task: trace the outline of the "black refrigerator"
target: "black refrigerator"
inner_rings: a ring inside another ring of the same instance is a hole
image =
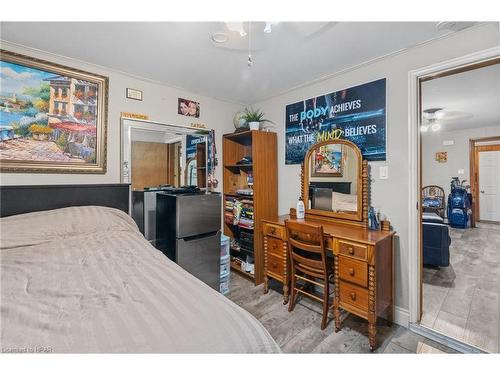
[[[219,291],[220,265],[221,194],[217,193],[186,193],[182,194],[158,193],[156,197],[156,226],[157,248],[187,271],[213,288]]]

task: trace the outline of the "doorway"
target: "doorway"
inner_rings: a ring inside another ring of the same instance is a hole
[[[473,86],[480,84],[480,69],[495,70],[500,67],[499,48],[489,50],[410,73],[410,155],[411,167],[410,180],[414,185],[410,194],[410,328],[461,351],[476,351],[499,352],[500,337],[500,257],[493,244],[497,243],[500,250],[500,232],[496,232],[496,228],[474,228],[471,223],[480,217],[479,198],[472,195],[474,169],[472,159],[474,154],[469,152],[469,139],[500,136],[500,92],[494,92],[497,101],[492,101],[498,117],[494,123],[489,123],[490,133],[478,128],[487,123],[479,121],[485,116],[468,113],[472,110],[485,111],[475,104],[473,98],[481,94],[482,90]],[[480,154],[487,149],[477,148],[478,153],[477,168],[480,159],[484,160],[483,169],[493,169],[496,165],[496,154],[483,159]],[[454,192],[462,194],[461,206],[449,201]],[[459,89],[457,83],[469,74],[468,85]],[[484,84],[497,88],[498,77],[490,81],[484,80]],[[484,183],[496,186],[496,179],[490,181],[482,179]],[[439,88],[441,82],[446,89]],[[492,205],[483,203],[484,208]],[[492,195],[495,201],[495,189]],[[458,98],[462,94],[463,100]]]
[[[477,204],[474,208],[473,213],[473,226],[475,226],[475,220],[488,223],[500,224],[500,172],[500,141],[500,137],[489,137],[489,138],[470,139],[470,152],[471,160],[470,164],[471,170],[471,192]]]

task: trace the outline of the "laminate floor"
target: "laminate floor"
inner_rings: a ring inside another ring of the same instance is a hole
[[[479,223],[477,228],[460,229],[450,228],[450,236],[452,240],[450,247],[450,266],[441,268],[430,268],[424,267],[423,278],[423,309],[422,324],[437,331],[490,352],[500,353],[500,225]]]
[[[334,333],[334,324],[331,314],[329,324],[325,330],[320,330],[321,314],[321,304],[304,297],[298,297],[297,303],[293,312],[288,312],[288,305],[283,305],[283,298],[280,292],[281,285],[271,281],[269,293],[263,294],[263,285],[257,286],[243,277],[233,272],[230,281],[230,292],[227,296],[258,319],[270,333],[284,353],[370,353],[368,341],[367,322],[350,314],[343,316],[342,331]],[[382,319],[377,326],[379,347],[375,352],[382,353],[454,353],[455,351],[416,334],[403,327],[393,324],[390,328]]]

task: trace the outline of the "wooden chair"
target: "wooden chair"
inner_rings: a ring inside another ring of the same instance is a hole
[[[429,185],[422,188],[422,204],[424,212],[434,212],[444,219],[446,208],[446,199],[444,190],[442,187],[435,185]],[[433,202],[432,206],[428,205]],[[426,201],[429,200],[429,202]]]
[[[329,280],[333,273],[331,265],[327,258],[323,237],[323,227],[309,224],[294,222],[286,220],[285,225],[287,234],[289,258],[291,262],[291,298],[288,311],[293,311],[296,302],[297,292],[323,303],[323,315],[321,325],[321,330],[325,329],[327,325],[328,311],[331,306],[329,302],[330,289]],[[323,288],[323,293],[322,298],[314,294],[305,288],[312,284]],[[301,280],[306,283],[304,287],[297,288],[297,280]]]

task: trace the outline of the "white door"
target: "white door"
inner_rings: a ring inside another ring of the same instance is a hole
[[[479,154],[479,208],[480,212],[479,216],[479,220],[496,221],[500,222],[500,151],[481,151]]]

